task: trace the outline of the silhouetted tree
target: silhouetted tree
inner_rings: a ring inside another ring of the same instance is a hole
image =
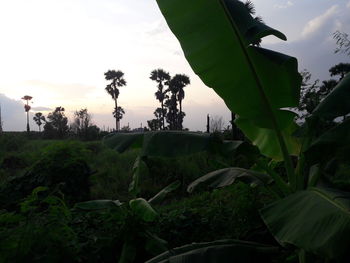
[[[169,123],[171,131],[172,129],[181,130],[182,128],[182,124],[185,114],[182,110],[182,100],[183,100],[185,96],[184,87],[191,83],[189,77],[183,74],[176,74],[175,76],[170,79],[169,84],[169,89],[168,89],[171,93],[170,97],[167,101],[168,112],[167,116],[167,120]],[[179,111],[177,108],[177,103],[179,103]]]
[[[107,85],[105,89],[111,96],[115,103],[115,108],[113,114],[114,116],[116,116],[114,113],[118,111],[118,105],[117,100],[119,96],[119,91],[118,87],[126,86],[126,82],[124,78],[123,79],[124,74],[122,71],[118,70],[119,71],[112,70],[108,70],[105,74],[104,72],[105,78],[106,80],[110,80],[112,82],[111,83]],[[118,131],[120,127],[119,126],[119,122],[118,118],[114,117],[116,118],[116,131]]]
[[[161,129],[162,122],[160,120],[156,119],[151,119],[153,120],[148,120],[147,122],[148,126],[151,131],[155,131]]]
[[[118,124],[119,125],[120,125],[120,121],[123,117],[123,116],[125,113],[124,109],[122,107],[118,106],[113,113],[113,115],[116,120]]]
[[[88,112],[86,108],[78,111],[75,111],[74,115],[74,119],[72,124],[71,127],[74,132],[81,138],[87,138],[88,128],[92,125],[91,121],[92,117],[91,116]]]
[[[163,110],[159,113],[163,114],[161,116],[161,121],[162,125],[161,129],[165,129],[165,120],[164,122],[166,112],[164,109],[164,100],[168,98],[164,86],[167,85],[169,80],[170,80],[170,76],[168,72],[167,72],[162,69],[156,69],[158,70],[153,70],[151,73],[150,79],[156,81],[158,84],[157,88],[158,88],[157,92],[154,94],[161,104],[161,108]]]
[[[329,71],[331,76],[340,76],[340,80],[342,80],[347,73],[350,72],[350,64],[348,63],[340,63],[330,68]]]
[[[213,133],[222,132],[224,125],[223,127],[224,123],[223,118],[222,116],[215,116],[210,119],[210,132]]]
[[[65,137],[68,133],[69,129],[68,124],[68,120],[64,113],[65,109],[62,107],[57,107],[54,111],[48,114],[46,124],[45,122],[44,128],[44,132],[46,137],[51,138],[61,138]]]
[[[308,117],[318,105],[335,87],[338,83],[338,81],[334,79],[324,80],[319,86],[319,80],[311,81],[311,73],[306,70],[304,70],[300,73],[302,77],[302,83],[300,100],[298,110],[303,112],[299,114],[299,120],[303,121],[305,117]],[[345,63],[340,63],[330,68],[329,71],[331,76],[335,76],[340,75],[340,80],[346,73],[346,66],[340,65]]]
[[[333,33],[333,37],[336,41],[337,47],[334,52],[337,53],[343,53],[348,55],[349,57],[350,55],[350,41],[348,37],[348,34],[341,32],[337,30],[337,31]]]
[[[41,126],[45,121],[46,120],[44,115],[40,112],[37,112],[33,118],[34,122],[35,121],[39,128],[39,132],[41,132]]]
[[[30,132],[29,119],[29,112],[31,108],[31,106],[29,104],[29,100],[33,99],[32,98],[31,96],[27,95],[26,95],[23,97],[21,98],[26,101],[26,104],[24,106],[25,111],[27,114],[27,126],[26,128],[28,134]]]
[[[176,130],[178,126],[177,124],[178,118],[178,113],[179,111],[177,107],[177,102],[176,93],[175,89],[172,89],[170,97],[166,100],[164,104],[167,108],[168,109],[167,111],[166,120],[169,125],[168,126],[170,130]],[[170,90],[171,90],[170,86],[169,89]]]

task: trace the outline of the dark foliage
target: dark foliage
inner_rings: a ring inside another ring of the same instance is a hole
[[[66,143],[57,143],[50,146],[44,151],[42,158],[38,161],[25,173],[23,175],[10,178],[0,187],[0,203],[1,207],[11,209],[18,208],[17,206],[19,201],[31,193],[33,189],[39,186],[45,186],[52,190],[60,190],[64,195],[66,200],[70,203],[87,200],[90,194],[89,185],[89,178],[91,171],[87,163],[84,159],[84,150],[80,144],[71,142],[71,143],[64,142]]]

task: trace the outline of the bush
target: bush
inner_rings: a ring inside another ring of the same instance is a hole
[[[89,178],[91,171],[86,161],[86,151],[81,143],[73,142],[59,142],[48,146],[44,151],[39,161],[33,164],[31,168],[23,175],[8,179],[2,186],[0,189],[0,204],[4,207],[11,208],[13,209],[17,202],[31,193],[33,189],[39,186],[48,186],[51,190],[58,189],[65,195],[66,200],[70,203],[81,201],[88,200],[90,196],[89,183]]]
[[[204,192],[172,203],[159,209],[161,216],[160,223],[158,227],[159,235],[170,243],[170,247],[175,247],[194,242],[203,242],[229,238],[246,240],[251,238],[252,230],[257,230],[264,225],[259,216],[257,208],[262,206],[259,200],[259,193],[257,189],[254,189],[243,183],[239,183],[222,189],[215,190],[212,192]]]
[[[20,203],[20,211],[17,213],[4,210],[0,210],[0,262],[73,262],[78,251],[76,235],[69,225],[71,221],[71,213],[61,198],[56,195],[50,195],[47,188],[43,187],[37,187],[25,200]]]

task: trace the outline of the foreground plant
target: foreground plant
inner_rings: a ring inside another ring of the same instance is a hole
[[[294,122],[295,113],[285,109],[298,106],[301,78],[297,70],[297,60],[292,57],[252,45],[259,39],[272,34],[285,41],[285,35],[249,15],[249,6],[236,0],[211,0],[205,1],[169,0],[156,0],[170,28],[179,40],[187,60],[196,74],[224,100],[229,109],[239,115],[236,122],[239,127],[264,156],[270,158],[274,163],[282,160],[286,171],[278,174],[266,159],[256,158],[254,168],[264,172],[265,176],[260,173],[233,167],[214,172],[198,179],[188,187],[189,193],[203,186],[220,187],[233,183],[237,178],[251,178],[248,182],[256,185],[256,181],[264,185],[277,196],[278,200],[268,205],[260,211],[263,220],[278,242],[289,251],[296,250],[300,262],[320,260],[333,260],[340,262],[348,260],[347,249],[350,239],[350,197],[349,193],[320,185],[320,179],[328,173],[333,174],[339,165],[350,162],[347,154],[349,147],[350,119],[329,130],[325,129],[326,123],[339,116],[346,116],[350,111],[350,75],[347,75],[313,112],[303,128],[299,128]],[[149,262],[172,262],[172,260],[198,262],[222,262],[219,255],[229,255],[240,262],[246,262],[239,255],[241,250],[229,249],[226,243],[215,243],[192,246],[187,246],[155,258]],[[127,148],[143,141],[142,145],[144,156],[161,154],[164,140],[148,140],[156,133],[152,135],[130,135],[126,138],[116,138],[118,148]],[[202,149],[195,144],[189,143],[187,149],[205,150],[210,149],[203,139]],[[157,137],[168,136],[187,138],[185,133],[162,135],[158,132]],[[174,146],[171,151],[174,156],[177,151],[184,154],[184,149]],[[234,241],[243,246],[247,244]],[[298,162],[293,162],[292,157]]]

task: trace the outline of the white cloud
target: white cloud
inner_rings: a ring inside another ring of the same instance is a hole
[[[349,1],[346,6],[346,7],[350,9],[350,1]]]
[[[302,36],[305,37],[310,35],[313,34],[318,31],[332,18],[338,13],[338,5],[333,5],[333,6],[329,8],[326,12],[321,15],[314,18],[309,21],[308,22],[304,28],[302,32]]]
[[[292,6],[295,4],[291,1],[288,1],[284,4],[278,4],[274,5],[274,7],[280,9],[284,9]]]

